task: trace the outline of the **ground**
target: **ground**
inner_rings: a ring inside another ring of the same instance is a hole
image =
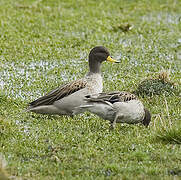
[[[106,0],[80,0],[76,1],[70,0],[25,0],[0,0],[0,112],[0,152],[1,161],[0,174],[0,178],[6,176],[12,179],[175,179],[181,178],[181,145],[180,99],[179,94],[180,89],[181,49],[181,1],[177,0],[139,0],[132,1],[114,0],[110,1]],[[120,64],[103,63],[102,69],[104,80],[104,91],[119,90],[134,91],[142,81],[148,78],[157,76],[160,71],[166,71],[170,73],[170,79],[175,83],[176,93],[139,97],[152,114],[152,120],[148,128],[138,125],[117,124],[115,131],[109,131],[109,123],[94,115],[87,113],[72,118],[66,117],[36,115],[25,111],[27,104],[31,101],[62,84],[82,77],[86,74],[88,66],[88,53],[95,45],[102,45],[108,48],[113,58],[120,60]]]

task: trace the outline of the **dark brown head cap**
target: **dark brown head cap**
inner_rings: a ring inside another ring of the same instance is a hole
[[[151,120],[151,116],[150,112],[146,109],[144,109],[145,113],[145,116],[142,122],[142,123],[145,127],[149,127],[148,126]]]
[[[100,67],[102,62],[105,61],[109,61],[113,63],[119,63],[119,61],[112,59],[109,52],[105,47],[101,46],[97,46],[95,47],[90,51],[89,56],[89,65],[90,73],[99,73],[101,72]]]
[[[100,62],[106,61],[107,57],[111,55],[110,54],[109,52],[105,47],[101,46],[97,46],[95,47],[90,51],[89,55],[89,59],[92,60],[93,59]]]

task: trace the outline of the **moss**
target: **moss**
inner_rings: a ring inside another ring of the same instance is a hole
[[[145,96],[161,95],[165,95],[167,96],[172,95],[176,93],[178,94],[178,88],[174,83],[169,80],[167,76],[168,76],[167,72],[161,72],[158,77],[159,78],[152,79],[154,78],[150,78],[143,81],[139,84],[137,88],[134,92],[134,93],[138,95]]]

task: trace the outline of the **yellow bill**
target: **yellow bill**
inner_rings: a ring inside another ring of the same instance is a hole
[[[121,62],[113,59],[109,56],[107,58],[107,62],[108,61],[115,63],[119,63]]]

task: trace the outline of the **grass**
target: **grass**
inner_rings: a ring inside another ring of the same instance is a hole
[[[181,167],[180,124],[180,100],[179,93],[164,94],[141,97],[145,105],[152,112],[152,121],[148,129],[138,125],[118,125],[114,131],[109,131],[109,123],[89,113],[77,116],[73,119],[66,117],[36,115],[24,111],[27,103],[65,82],[80,78],[87,72],[87,57],[90,49],[97,45],[103,45],[108,48],[114,58],[122,60],[119,65],[104,63],[102,67],[105,91],[116,90],[125,90],[134,91],[143,80],[164,70],[169,71],[171,80],[177,84],[177,88],[180,92],[180,63],[181,41],[180,37],[181,23],[180,18],[181,4],[180,0],[126,1],[113,0],[89,1],[79,0],[75,2],[70,0],[63,1],[53,0],[16,0],[0,0],[0,29],[1,33],[0,40],[0,83],[1,87],[0,94],[0,151],[6,162],[6,166],[2,172],[9,175],[11,179],[126,179],[179,179]]]

